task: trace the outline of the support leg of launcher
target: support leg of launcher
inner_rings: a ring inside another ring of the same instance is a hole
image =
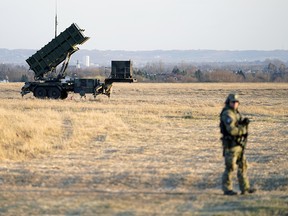
[[[104,85],[104,89],[105,93],[103,94],[106,94],[110,99],[110,96],[112,92],[112,83],[110,84],[106,84]]]
[[[109,99],[112,92],[112,83],[107,83],[109,84],[102,83],[102,84],[97,86],[94,91],[94,97],[95,99],[97,95],[102,94],[103,94],[109,97]]]

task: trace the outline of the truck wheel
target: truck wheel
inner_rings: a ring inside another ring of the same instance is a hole
[[[61,94],[61,98],[62,100],[67,98],[68,97],[68,93],[66,91],[62,91]]]
[[[42,87],[37,87],[34,91],[33,93],[36,98],[38,98],[42,99],[46,97],[47,95],[46,89]]]
[[[54,87],[50,88],[49,87],[48,93],[48,97],[52,99],[59,99],[61,96],[61,92],[58,88]]]

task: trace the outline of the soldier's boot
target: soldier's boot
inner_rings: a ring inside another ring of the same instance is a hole
[[[227,190],[229,191],[224,191],[224,195],[233,196],[233,195],[237,195],[237,192],[236,192],[232,190]]]
[[[250,194],[255,193],[257,190],[254,188],[251,188],[247,189],[241,192],[241,195]]]

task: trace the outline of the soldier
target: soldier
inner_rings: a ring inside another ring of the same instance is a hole
[[[232,175],[238,164],[237,175],[241,192],[241,194],[254,193],[256,190],[250,187],[249,181],[247,175],[247,162],[244,153],[245,146],[247,141],[249,119],[247,118],[242,119],[241,115],[238,110],[239,102],[239,96],[236,94],[229,94],[225,102],[225,106],[222,111],[220,115],[220,127],[222,135],[223,157],[225,157],[225,170],[223,174],[222,181],[222,188],[225,195],[237,195],[237,192],[233,191]]]

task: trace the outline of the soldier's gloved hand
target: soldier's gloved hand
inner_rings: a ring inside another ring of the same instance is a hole
[[[242,125],[248,126],[250,122],[251,121],[247,118],[244,118],[241,122]]]

